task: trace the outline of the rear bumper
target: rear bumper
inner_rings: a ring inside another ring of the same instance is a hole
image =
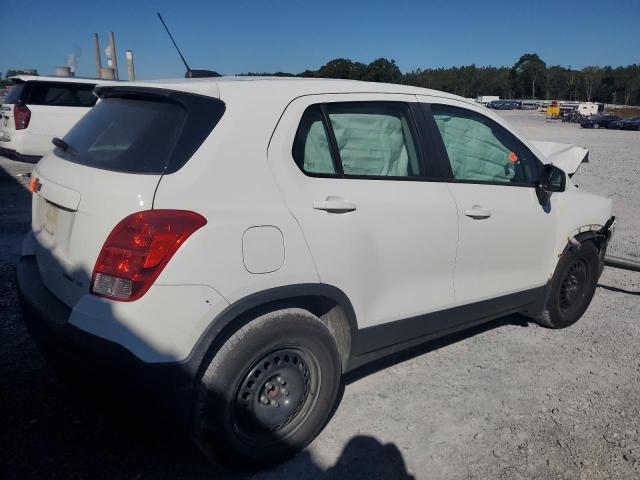
[[[194,377],[180,362],[170,363],[147,363],[141,360],[124,347],[108,340],[91,334],[72,325],[68,321],[73,310],[58,299],[47,289],[42,281],[35,256],[24,256],[19,260],[16,270],[19,296],[24,321],[29,332],[42,354],[49,362],[62,368],[71,367],[76,371],[100,379],[100,384],[110,389],[124,388],[129,399],[133,395],[147,397],[177,413],[178,421],[188,421],[194,381]]]
[[[23,155],[19,153],[15,150],[8,148],[0,148],[0,154],[10,159],[20,161],[26,163],[30,163],[34,164],[38,162],[42,158],[41,156],[27,155]]]
[[[4,156],[11,159],[27,163],[37,163],[42,157],[38,151],[31,151],[29,140],[25,135],[26,130],[20,130],[18,131],[12,131],[10,136],[8,133],[4,132],[0,135],[0,153]]]

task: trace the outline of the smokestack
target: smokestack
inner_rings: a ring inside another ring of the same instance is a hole
[[[65,77],[69,77],[71,72],[71,70],[69,66],[63,66],[65,67],[60,66],[62,67],[56,67],[55,70],[55,74],[56,76]]]
[[[93,35],[94,39],[94,43],[96,60],[96,76],[97,78],[101,78],[101,71],[102,67],[100,50],[99,47],[99,42],[98,35],[99,34],[95,33]]]
[[[115,72],[115,79],[117,80],[119,79],[118,70],[117,59],[115,41],[113,32],[109,32],[109,46],[111,51],[111,55],[112,65]]]
[[[133,58],[133,54],[131,50],[126,50],[125,54],[127,62],[127,68],[128,80],[131,81],[135,80],[135,76]]]

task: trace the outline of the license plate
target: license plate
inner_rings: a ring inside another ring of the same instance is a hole
[[[57,227],[58,215],[59,210],[55,207],[48,203],[47,202],[45,209],[44,221],[43,230],[51,236],[53,237],[55,233]]]

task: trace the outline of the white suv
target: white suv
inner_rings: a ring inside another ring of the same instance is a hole
[[[98,101],[93,92],[95,85],[109,82],[71,77],[21,76],[10,77],[15,84],[0,109],[0,152],[8,157],[25,162],[34,163],[53,149],[51,142],[54,137],[62,137]]]
[[[568,177],[580,161],[564,172],[487,108],[446,93],[405,86],[334,80],[298,79],[220,78],[130,83],[95,89],[101,100],[32,171],[33,221],[17,270],[25,321],[42,350],[62,369],[80,367],[101,380],[129,378],[188,422],[199,447],[219,459],[262,464],[276,461],[307,445],[320,431],[332,413],[343,372],[410,346],[508,314],[522,313],[553,329],[576,323],[591,301],[612,230],[611,201],[579,190]],[[581,149],[539,143],[560,165]]]

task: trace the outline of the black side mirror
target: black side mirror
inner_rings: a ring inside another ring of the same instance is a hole
[[[566,175],[563,170],[551,164],[545,164],[541,173],[539,181],[536,187],[536,192],[539,201],[542,206],[547,204],[553,192],[561,192],[565,190],[566,186]]]

